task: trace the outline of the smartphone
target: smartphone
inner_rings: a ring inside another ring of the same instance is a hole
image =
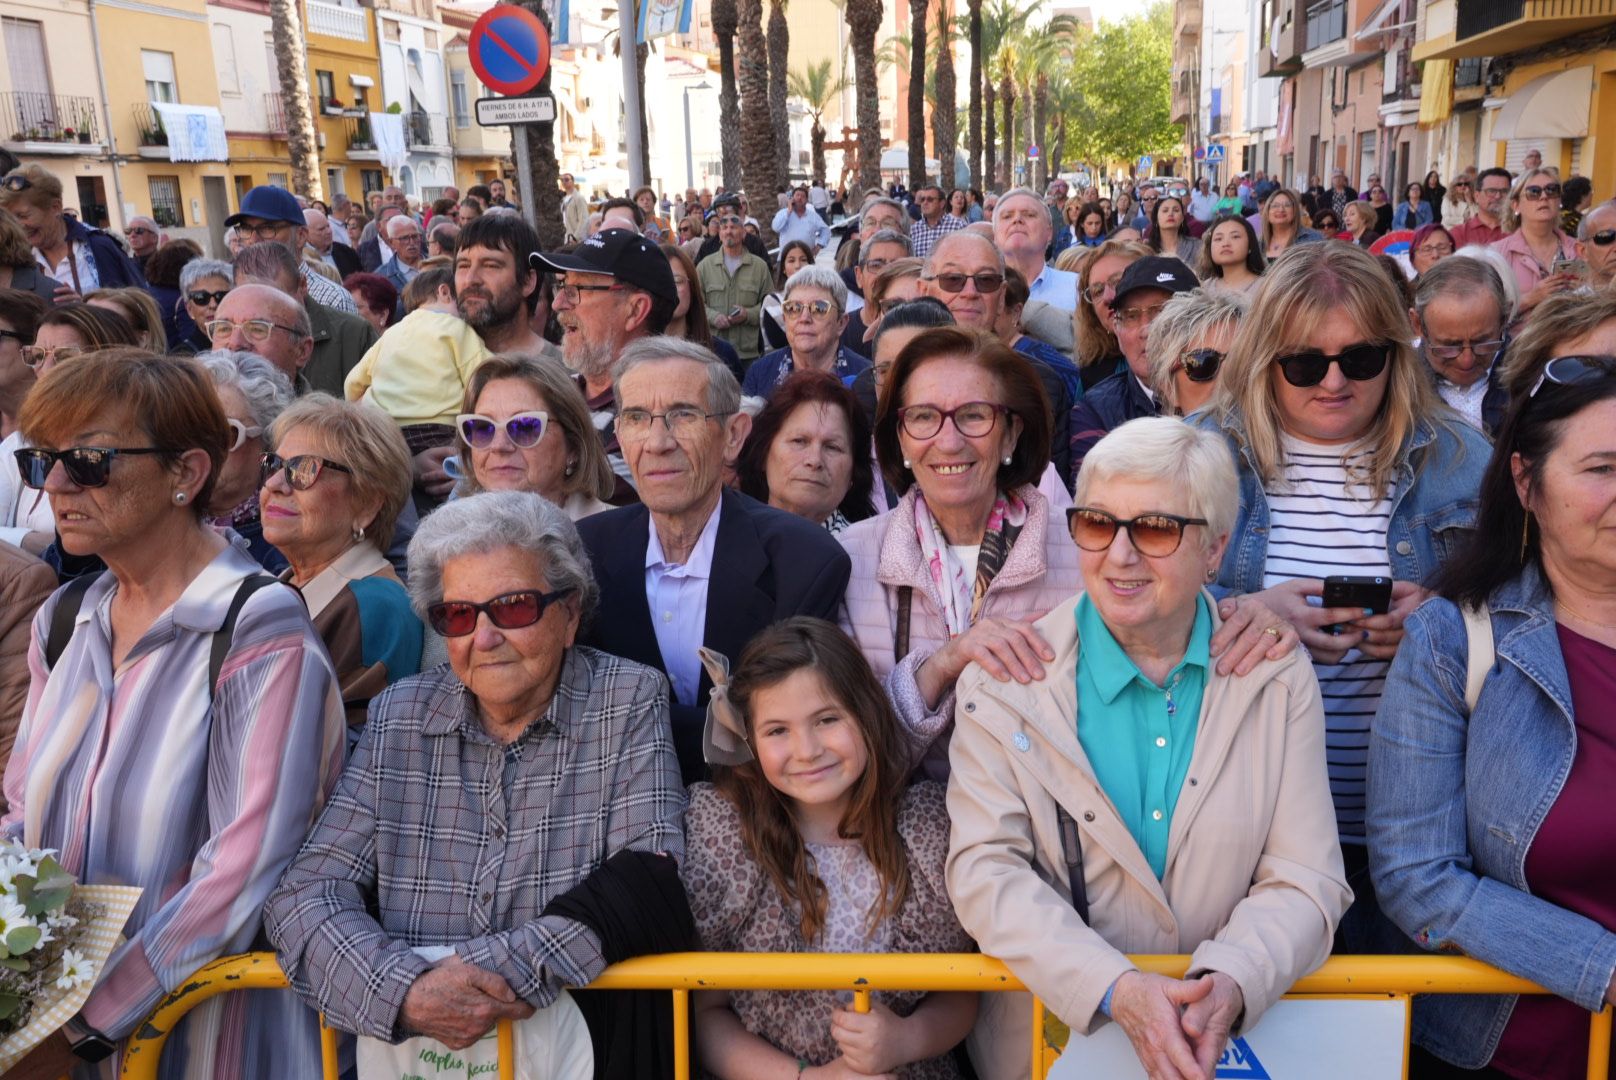
[[[1376,614],[1385,614],[1389,609],[1392,597],[1392,579],[1388,577],[1372,576],[1340,576],[1325,577],[1322,601],[1322,606],[1329,608],[1353,608],[1370,611]]]
[[[458,481],[464,478],[464,476],[458,456],[452,455],[444,459],[442,466],[444,473],[450,478]]]
[[[737,305],[732,308],[728,314],[728,317],[732,320],[743,318],[744,310],[740,305]]]
[[[1568,259],[1563,257],[1555,259],[1550,271],[1555,274],[1564,273],[1579,276],[1585,276],[1587,271],[1587,265],[1585,261],[1580,259]]]

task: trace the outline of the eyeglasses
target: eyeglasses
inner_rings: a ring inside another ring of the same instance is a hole
[[[125,231],[125,235],[129,237],[147,235],[155,235],[155,231],[141,226],[128,227]]]
[[[1335,355],[1327,355],[1317,351],[1309,351],[1276,357],[1274,363],[1279,366],[1286,381],[1293,386],[1300,388],[1316,386],[1324,380],[1332,363],[1339,364],[1343,376],[1354,381],[1365,381],[1377,377],[1385,369],[1390,353],[1390,345],[1365,343],[1352,346]]]
[[[787,301],[781,305],[782,314],[789,319],[794,319],[806,313],[810,313],[816,318],[823,318],[831,313],[833,306],[828,300],[814,300],[812,301]]]
[[[1530,200],[1536,201],[1546,198],[1560,198],[1562,191],[1561,185],[1556,182],[1544,185],[1527,185],[1521,189],[1521,195]]]
[[[1109,550],[1119,530],[1125,529],[1133,546],[1140,554],[1150,557],[1165,557],[1174,554],[1181,545],[1185,528],[1191,525],[1208,526],[1208,520],[1163,513],[1142,514],[1125,521],[1105,511],[1089,507],[1074,507],[1067,510],[1069,530],[1074,541],[1084,551],[1097,552]]]
[[[1468,349],[1478,360],[1489,361],[1505,347],[1506,339],[1501,339],[1473,342],[1456,345],[1436,345],[1426,344],[1423,349],[1429,357],[1445,361],[1455,360]]]
[[[1598,355],[1572,355],[1549,359],[1527,397],[1535,397],[1546,382],[1561,386],[1584,386],[1594,384],[1616,375],[1616,356]]]
[[[669,433],[676,439],[692,437],[705,420],[729,416],[728,412],[707,413],[693,406],[673,407],[663,413],[655,413],[642,409],[623,409],[618,416],[615,428],[620,441],[638,441],[649,437],[655,421],[660,419]]]
[[[1142,324],[1147,325],[1155,320],[1161,313],[1165,305],[1155,305],[1151,307],[1119,309],[1113,311],[1114,321],[1119,326],[1134,326]]]
[[[314,455],[299,455],[284,459],[276,454],[266,452],[260,457],[263,483],[267,484],[276,472],[281,472],[288,486],[297,491],[308,490],[315,484],[324,470],[329,469],[351,475],[352,471],[349,467]]]
[[[743,218],[733,215],[728,215],[719,218],[719,225],[739,225],[743,224]]]
[[[946,292],[956,294],[963,291],[967,282],[974,282],[977,292],[981,294],[993,294],[1003,287],[1005,280],[1004,275],[994,272],[979,272],[973,275],[944,272],[922,279],[936,281],[939,287]]]
[[[984,437],[993,430],[1001,413],[1008,414],[1008,407],[994,403],[974,401],[962,404],[951,410],[944,410],[932,404],[917,404],[898,409],[898,418],[903,431],[913,439],[928,439],[940,434],[945,420],[951,420],[959,434],[966,437]]]
[[[503,427],[511,443],[518,448],[531,448],[541,441],[548,427],[548,414],[543,411],[525,411],[512,416],[502,424],[485,415],[477,414],[461,414],[456,417],[456,426],[461,437],[466,444],[474,449],[486,449],[492,445],[498,430]]]
[[[880,315],[884,315],[890,312],[894,308],[908,302],[910,298],[895,297],[893,298],[883,299],[876,304],[877,311]]]
[[[205,328],[211,340],[215,342],[230,338],[239,327],[245,339],[254,344],[263,344],[269,340],[274,330],[279,329],[296,338],[300,338],[304,335],[296,328],[274,323],[266,319],[247,319],[238,323],[228,319],[215,319],[207,322]]]
[[[880,271],[892,261],[887,259],[870,258],[861,261],[858,265],[870,273],[875,273]]]
[[[1203,348],[1187,350],[1181,354],[1177,365],[1190,381],[1201,383],[1213,381],[1226,354],[1216,350]]]
[[[63,363],[91,350],[76,346],[45,346],[31,345],[22,347],[21,352],[24,363],[31,368],[37,368],[48,359],[53,363]]]
[[[1444,257],[1454,254],[1455,248],[1450,244],[1442,244],[1429,244],[1423,245],[1416,249],[1417,252],[1428,256]]]
[[[1478,195],[1495,196],[1503,196],[1508,194],[1508,186],[1488,186],[1484,184],[1477,189]]]
[[[288,222],[261,222],[255,225],[242,222],[236,226],[238,233],[245,236],[252,236],[259,240],[273,240],[281,231],[294,227]]]
[[[226,418],[226,423],[233,434],[231,444],[227,447],[227,452],[233,452],[242,447],[249,438],[254,438],[262,435],[264,429],[259,426],[249,426],[240,421],[233,418]]]
[[[521,629],[536,624],[551,604],[572,592],[573,588],[564,588],[547,593],[525,590],[501,594],[484,603],[465,601],[446,601],[430,605],[427,610],[428,621],[439,635],[445,637],[463,637],[475,632],[479,613],[486,613],[494,626],[503,630]]]
[[[186,298],[189,302],[198,307],[204,307],[211,303],[216,304],[221,302],[228,294],[229,290],[197,290],[186,293]]]
[[[1087,289],[1084,294],[1091,304],[1098,304],[1104,297],[1107,291],[1115,288],[1120,282],[1121,274],[1119,273],[1102,282],[1092,282]]]
[[[61,461],[67,477],[74,485],[83,488],[104,487],[108,482],[111,464],[114,458],[121,455],[173,454],[177,451],[151,447],[141,448],[113,448],[84,446],[55,451],[37,448],[20,449],[14,452],[23,484],[34,489],[43,489],[56,462]]]
[[[580,295],[585,292],[599,292],[620,291],[627,288],[623,284],[603,285],[591,285],[569,284],[564,283],[557,286],[556,295],[566,299],[569,304],[577,305],[580,301]]]
[[[1616,229],[1606,229],[1590,235],[1589,240],[1596,246],[1605,247],[1616,241]]]
[[[1467,181],[1455,181],[1452,186],[1459,189],[1468,189],[1472,187],[1471,183]]]
[[[0,186],[9,191],[18,192],[30,189],[33,185],[29,179],[20,175],[9,175],[0,180]]]

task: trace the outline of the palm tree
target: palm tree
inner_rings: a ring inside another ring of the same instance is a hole
[[[553,123],[542,123],[529,126],[528,149],[534,191],[519,193],[522,203],[530,208],[535,224],[543,250],[559,250],[566,240],[560,209],[561,194],[559,187],[560,166],[556,156]],[[522,6],[538,17],[548,33],[551,29],[551,22],[543,0],[522,0]],[[547,70],[534,92],[542,97],[551,91],[551,71]]]
[[[311,98],[302,25],[295,0],[271,0],[272,40],[283,104],[294,191],[310,198],[323,199],[323,186]]]
[[[741,130],[744,187],[756,209],[765,211],[773,206],[776,167],[774,131],[769,112],[769,86],[766,43],[763,27],[763,0],[738,0],[737,6],[740,52],[738,72],[742,97]],[[768,227],[772,214],[764,213],[759,219],[765,242],[772,239],[772,231]]]
[[[946,4],[939,2],[937,9],[937,40],[933,63],[935,89],[932,118],[933,128],[933,147],[940,163],[940,181],[946,190],[952,188],[956,182],[954,157],[957,145],[957,132],[956,89],[953,49],[953,26],[946,13]]]
[[[1008,57],[1004,57],[998,91],[1003,111],[1002,187],[1007,188],[1014,185],[1017,136],[1015,128],[1016,87]]]
[[[909,0],[911,19],[909,42],[909,79],[907,100],[909,188],[916,192],[927,183],[925,132],[926,48],[928,4],[927,0]]]
[[[983,90],[982,95],[984,128],[983,147],[985,158],[983,182],[988,185],[996,184],[998,176],[995,119],[995,101],[1004,97],[1005,86],[1002,80],[996,92],[994,81],[1008,56],[1010,43],[1023,31],[1028,20],[1042,5],[1042,0],[1033,0],[1023,9],[1018,9],[1016,0],[988,0],[989,5],[982,13],[980,33]],[[1005,163],[1008,170],[1013,140],[1012,125],[1007,124],[1004,129],[1006,138]],[[973,52],[973,69],[977,59]]]
[[[1049,103],[1053,133],[1048,153],[1050,175],[1057,176],[1061,173],[1064,159],[1067,126],[1070,119],[1075,117],[1081,106],[1082,96],[1078,86],[1065,69],[1057,69],[1049,79]]]
[[[787,0],[770,0],[770,14],[768,23],[767,48],[769,71],[769,112],[775,143],[775,154],[777,175],[772,190],[777,191],[788,185],[790,173],[790,150],[789,121],[787,109],[789,48],[789,31],[785,12]]]
[[[741,166],[740,118],[735,61],[735,38],[738,27],[736,0],[712,0],[711,12],[714,32],[719,44],[721,89],[720,102],[722,174],[724,187],[729,191],[741,187]]]
[[[845,77],[833,77],[831,60],[825,59],[801,72],[789,72],[788,80],[790,94],[803,102],[811,115],[811,153],[813,178],[826,179],[825,145],[826,135],[822,120],[824,110],[847,86]]]
[[[983,137],[983,33],[982,0],[968,0],[967,33],[970,49],[968,125],[968,153],[971,186],[980,189],[984,187],[982,165]]]
[[[1036,190],[1044,190],[1051,173],[1046,134],[1051,98],[1051,72],[1063,71],[1070,66],[1074,41],[1080,25],[1068,15],[1055,15],[1041,30],[1027,36],[1021,43],[1022,55],[1026,73],[1030,75],[1028,93],[1031,103],[1031,142],[1042,150],[1041,156],[1033,163],[1034,175],[1031,180]]]
[[[845,11],[855,63],[859,168],[856,182],[860,191],[879,186],[882,145],[880,125],[875,38],[880,29],[883,15],[883,0],[847,0]]]
[[[993,81],[984,71],[982,102],[983,108],[983,135],[982,146],[984,159],[982,188],[993,188],[997,183],[997,144],[995,115],[996,93]]]

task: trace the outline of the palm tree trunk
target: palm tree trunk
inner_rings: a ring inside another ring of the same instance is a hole
[[[559,187],[560,168],[555,149],[554,122],[530,125],[528,138],[529,160],[535,191],[520,193],[522,205],[531,207],[542,250],[558,250],[565,242],[565,232],[560,209],[561,195]],[[523,0],[521,5],[538,17],[548,33],[551,28],[551,22],[542,0]],[[541,96],[551,93],[551,71],[547,71],[534,92]]]
[[[926,162],[925,114],[926,47],[928,4],[927,0],[909,0],[911,19],[909,76],[907,110],[909,186],[911,191],[917,191],[928,182]]]
[[[311,101],[302,23],[294,0],[271,0],[272,38],[284,111],[294,190],[311,198],[323,198],[323,179],[319,161],[318,144]]]
[[[1065,125],[1066,116],[1062,113],[1056,115],[1052,118],[1053,130],[1049,152],[1049,168],[1051,176],[1059,176],[1062,170],[1064,153]],[[1074,191],[1074,196],[1081,194]]]
[[[1032,114],[1033,128],[1033,144],[1040,148],[1040,155],[1036,163],[1036,190],[1043,192],[1049,180],[1049,153],[1050,147],[1046,145],[1046,134],[1048,118],[1049,86],[1047,75],[1040,71],[1035,80]]]
[[[983,127],[981,143],[984,162],[980,187],[991,188],[997,183],[997,146],[995,112],[996,95],[994,86],[991,80],[984,79],[982,86],[982,115]]]
[[[1014,84],[1007,73],[1000,81],[999,94],[1003,110],[1003,136],[1002,187],[1007,189],[1015,184],[1015,176],[1014,163],[1017,158],[1016,145],[1015,107],[1016,99]]]
[[[740,53],[738,71],[742,99],[742,152],[744,185],[766,244],[773,238],[769,225],[773,217],[776,166],[773,128],[769,112],[769,86],[766,43],[763,27],[763,0],[738,0],[737,6]]]
[[[813,123],[811,131],[811,153],[813,175],[817,182],[826,179],[826,167],[825,152],[826,132],[823,126],[820,114],[815,113],[813,117]]]
[[[984,187],[984,175],[991,176],[991,166],[985,175],[982,166],[983,145],[983,106],[984,102],[982,52],[982,0],[968,0],[968,26],[970,53],[968,127],[967,139],[971,186],[980,190]]]
[[[714,32],[719,45],[721,86],[720,100],[722,176],[723,185],[728,191],[741,187],[741,157],[740,118],[735,59],[735,37],[738,26],[736,0],[712,0],[711,10]]]
[[[789,55],[789,31],[785,8],[785,0],[771,0],[767,36],[769,91],[769,113],[775,145],[776,177],[772,190],[779,191],[790,184],[790,145],[787,84]]]
[[[956,86],[954,64],[946,4],[939,1],[937,22],[938,46],[936,55],[935,98],[932,121],[934,151],[940,163],[939,181],[945,189],[945,196],[957,183],[955,168],[955,157],[957,142]]]
[[[882,0],[847,0],[846,18],[850,28],[855,65],[859,168],[857,182],[860,191],[880,187],[880,161],[883,148],[880,129],[878,82],[875,39],[881,25],[883,10]]]

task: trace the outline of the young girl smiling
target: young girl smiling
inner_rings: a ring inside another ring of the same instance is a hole
[[[703,651],[715,685],[704,746],[715,782],[692,785],[686,818],[687,850],[683,875],[703,944],[709,950],[761,952],[953,952],[972,948],[949,904],[943,876],[949,829],[942,785],[927,782],[904,787],[912,754],[879,682],[853,642],[828,622],[797,617],[775,625],[752,639],[728,678],[723,657]],[[966,1036],[976,1015],[975,994],[875,992],[870,1013],[856,1013],[825,992],[706,992],[695,997],[699,1061],[708,1074],[727,1080],[834,1080],[881,1077],[927,1080],[961,1077],[949,1051]]]

